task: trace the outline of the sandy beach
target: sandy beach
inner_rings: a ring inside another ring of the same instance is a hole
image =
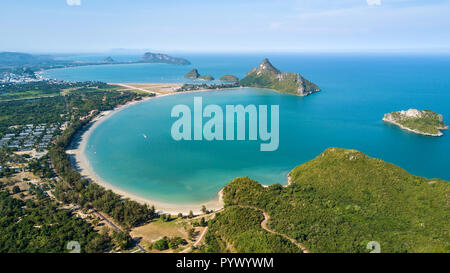
[[[163,213],[177,214],[179,213],[188,214],[191,210],[196,214],[201,213],[201,208],[204,204],[208,210],[218,210],[223,208],[222,191],[219,191],[216,199],[201,203],[185,204],[168,203],[150,199],[131,193],[125,191],[117,187],[110,184],[99,177],[92,169],[84,153],[85,149],[87,145],[87,141],[92,131],[94,131],[100,124],[108,119],[118,112],[133,105],[149,100],[171,95],[180,94],[178,93],[170,93],[147,98],[139,101],[134,101],[121,106],[111,111],[106,111],[101,113],[94,119],[90,123],[85,129],[77,133],[72,143],[66,152],[71,158],[73,167],[85,177],[90,179],[94,182],[124,197],[143,203],[155,206],[157,211]],[[210,92],[214,90],[206,90]]]

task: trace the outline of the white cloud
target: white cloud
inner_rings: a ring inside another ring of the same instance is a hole
[[[381,1],[382,0],[366,0],[367,4],[370,6],[380,6],[382,4]]]
[[[81,4],[81,0],[66,0],[67,5],[72,6],[80,6]]]

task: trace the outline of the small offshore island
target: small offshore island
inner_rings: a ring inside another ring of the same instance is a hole
[[[384,114],[383,121],[396,125],[405,130],[418,134],[430,136],[441,136],[444,134],[440,131],[449,129],[447,125],[443,121],[443,116],[434,112],[430,110],[424,110],[410,109],[406,111],[401,111]]]
[[[213,76],[209,75],[200,75],[197,69],[193,69],[187,73],[184,77],[187,78],[196,80],[211,81],[215,80]]]

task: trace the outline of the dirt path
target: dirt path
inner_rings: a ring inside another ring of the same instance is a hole
[[[206,227],[198,237],[196,241],[193,244],[193,245],[181,251],[180,253],[185,253],[191,250],[192,250],[193,247],[197,247],[200,242],[201,242],[205,235],[208,229],[208,227]]]
[[[297,241],[293,238],[281,233],[275,231],[271,229],[267,226],[267,223],[270,218],[270,217],[267,212],[263,211],[263,210],[256,207],[250,206],[245,206],[239,205],[239,207],[248,208],[254,209],[262,212],[264,216],[264,220],[261,223],[261,227],[265,230],[273,234],[275,234],[281,236],[286,239],[290,241],[302,250],[303,253],[310,253],[308,249],[302,244]]]

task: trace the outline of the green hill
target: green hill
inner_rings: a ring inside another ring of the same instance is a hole
[[[199,76],[198,79],[200,80],[209,81],[213,81],[214,79],[214,77],[210,75],[205,75],[203,76]]]
[[[432,180],[412,175],[399,167],[368,156],[358,151],[335,148],[329,148],[316,158],[295,168],[290,173],[291,184],[286,187],[276,184],[266,188],[247,177],[236,179],[226,186],[223,193],[226,210],[210,223],[211,230],[206,238],[211,250],[226,251],[218,242],[226,242],[234,247],[236,251],[247,249],[238,245],[253,245],[252,237],[238,236],[243,233],[234,227],[237,219],[242,226],[249,225],[253,218],[240,217],[228,212],[231,208],[246,206],[256,207],[270,214],[268,225],[271,229],[291,237],[303,244],[312,252],[368,252],[366,246],[369,241],[376,241],[380,243],[382,252],[450,252],[450,231],[448,227],[450,216],[450,183],[437,179]],[[259,250],[271,249],[266,245],[272,243],[266,239]],[[263,232],[262,227],[254,227],[255,234]],[[291,244],[285,243],[285,252],[289,252]],[[220,228],[221,232],[212,233]],[[274,244],[277,249],[283,248]]]
[[[281,72],[272,65],[266,57],[258,67],[250,70],[245,77],[239,82],[242,86],[274,89],[275,90],[281,92],[294,94],[302,96],[306,96],[319,91],[321,89],[316,85],[303,77],[299,73]]]
[[[236,82],[240,80],[235,76],[233,75],[225,75],[219,78],[220,81],[229,82]]]

